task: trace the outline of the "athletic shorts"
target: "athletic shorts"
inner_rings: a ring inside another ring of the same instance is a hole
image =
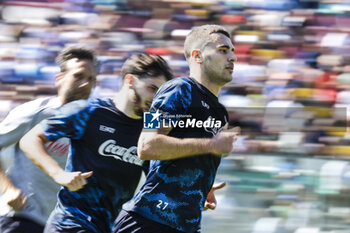
[[[18,216],[11,217],[5,216],[1,216],[0,219],[0,232],[3,233],[43,233],[44,229],[44,226],[36,222],[24,217],[16,217]]]
[[[115,233],[170,233],[184,233],[181,231],[179,231],[166,225],[158,223],[150,220],[134,212],[122,210],[119,214],[115,222],[112,232]],[[199,231],[195,232],[199,233]]]

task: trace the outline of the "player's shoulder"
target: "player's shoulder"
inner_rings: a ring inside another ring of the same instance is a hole
[[[47,107],[51,107],[48,105],[52,102],[53,102],[54,97],[42,97],[24,103],[19,105],[12,110],[11,112],[19,112],[29,114],[27,113],[32,113],[42,111],[40,110]]]
[[[114,106],[113,100],[110,98],[92,98],[94,99],[89,99],[89,103],[91,106],[100,107],[105,107]]]
[[[90,113],[97,109],[101,107],[106,107],[113,106],[110,98],[90,98],[88,99],[83,99],[74,101],[66,104],[60,109],[60,113],[64,115],[70,115],[75,114],[81,112],[86,112]]]
[[[163,84],[159,90],[160,94],[162,92],[179,92],[191,92],[192,86],[192,80],[188,78],[184,77],[177,77],[179,78],[175,78]]]
[[[175,78],[165,83],[164,85],[169,85],[169,86],[173,85],[180,86],[187,86],[191,85],[192,81],[190,78],[186,77],[177,77],[179,78]]]
[[[56,97],[42,97],[35,99],[27,102],[19,106],[24,106],[28,107],[29,106],[35,108],[41,107],[47,105],[48,105],[56,99]]]
[[[87,99],[83,99],[79,100],[76,100],[68,103],[62,106],[59,110],[59,115],[73,115],[88,109],[92,104],[91,105],[91,100]]]

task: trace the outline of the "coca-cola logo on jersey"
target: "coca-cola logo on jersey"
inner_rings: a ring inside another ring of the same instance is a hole
[[[98,153],[103,156],[112,157],[118,160],[120,160],[137,165],[142,166],[143,162],[137,155],[137,147],[133,146],[129,148],[125,148],[118,145],[117,145],[115,140],[111,139],[110,139],[101,144],[98,150]]]

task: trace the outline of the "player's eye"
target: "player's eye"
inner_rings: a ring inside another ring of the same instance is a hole
[[[227,49],[220,49],[219,51],[223,54],[227,54],[228,53]]]
[[[151,85],[152,86],[148,86],[148,90],[152,91],[153,92],[157,92],[158,88],[158,87]]]
[[[78,73],[74,74],[74,77],[78,79],[83,79],[84,77],[85,76],[81,73]]]

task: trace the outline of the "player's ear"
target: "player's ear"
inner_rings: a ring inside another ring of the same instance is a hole
[[[202,62],[201,52],[200,49],[194,49],[193,51],[192,49],[191,55],[196,63],[201,64]]]
[[[126,74],[124,77],[124,85],[127,85],[128,87],[132,87],[135,79],[135,76],[131,74]]]

